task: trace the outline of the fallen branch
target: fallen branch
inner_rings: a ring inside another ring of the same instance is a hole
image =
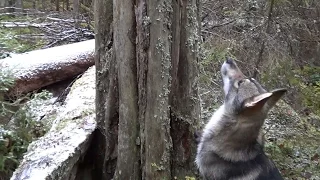
[[[21,22],[0,22],[0,23],[2,27],[11,28],[17,27],[21,28],[30,27],[39,28],[47,26],[49,24],[45,23],[37,24],[37,23]]]

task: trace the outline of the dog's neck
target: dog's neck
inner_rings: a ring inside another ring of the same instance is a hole
[[[260,132],[261,124],[254,124],[239,122],[239,120],[234,117],[230,117],[226,111],[223,104],[214,114],[207,125],[204,130],[203,137],[203,141],[210,142],[211,146],[210,149],[222,158],[228,161],[238,162],[239,161],[247,161],[255,158],[258,154],[262,152],[263,146],[263,140],[262,136]]]

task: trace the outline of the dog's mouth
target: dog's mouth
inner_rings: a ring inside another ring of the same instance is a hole
[[[224,87],[224,91],[226,96],[234,82],[239,81],[246,78],[246,76],[241,72],[236,63],[233,59],[229,58],[227,58],[225,62],[223,64],[221,68],[221,73],[223,81]]]
[[[225,62],[223,64],[221,68],[221,73],[223,78],[228,77],[230,80],[235,79],[241,79],[245,78],[245,75],[241,72],[236,63],[233,59],[229,58],[227,58]]]

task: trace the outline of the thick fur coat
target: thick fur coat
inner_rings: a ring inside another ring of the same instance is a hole
[[[234,60],[228,58],[221,67],[221,72],[224,86],[225,100],[223,104],[213,115],[203,130],[198,146],[196,159],[196,163],[203,178],[207,180],[282,180],[282,177],[272,161],[265,154],[263,150],[263,138],[261,128],[266,118],[268,112],[283,95],[287,91],[284,89],[278,89],[268,92],[253,78],[247,78],[239,69]]]

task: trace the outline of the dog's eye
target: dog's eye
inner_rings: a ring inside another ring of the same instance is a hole
[[[243,79],[238,81],[238,86],[239,86],[245,81]]]
[[[243,80],[238,80],[240,81],[235,81],[234,83],[234,87],[237,88],[241,87],[239,86],[245,81]]]

